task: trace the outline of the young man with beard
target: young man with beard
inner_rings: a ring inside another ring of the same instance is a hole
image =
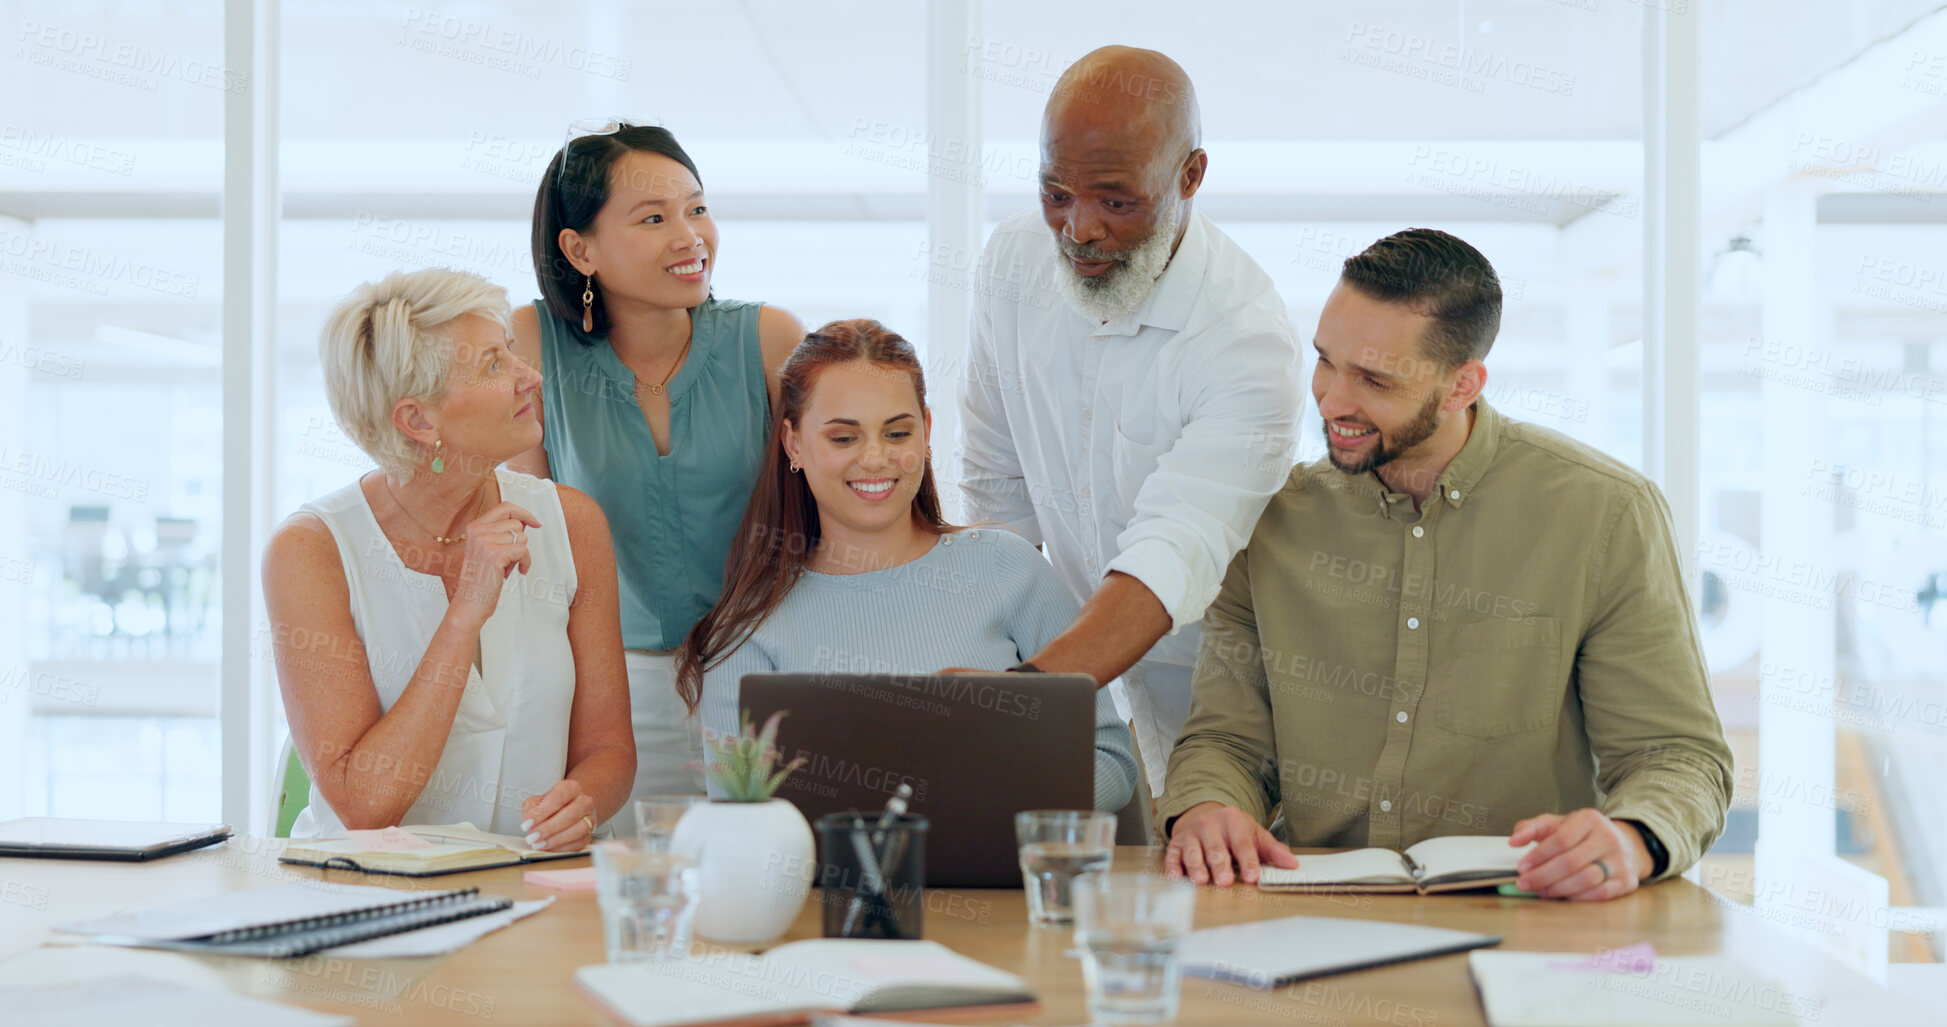
[[[999,225],[979,262],[968,365],[961,384],[965,521],[1001,523],[1045,548],[1059,576],[1084,606],[1072,625],[1017,669],[1087,673],[1103,684],[1122,678],[1152,787],[1160,791],[1165,761],[1186,715],[1200,619],[1224,572],[1290,465],[1299,410],[1297,338],[1270,278],[1234,243],[1190,206],[1206,172],[1194,92],[1182,69],[1161,53],[1109,46],[1082,57],[1062,75],[1045,110],[1041,136],[1041,206]]]
[[[1262,860],[1290,868],[1298,861],[1264,826],[1281,806],[1285,840],[1299,846],[1403,848],[1430,836],[1511,834],[1511,844],[1539,843],[1521,859],[1518,886],[1550,898],[1606,900],[1690,867],[1721,832],[1732,791],[1731,758],[1714,708],[1665,500],[1649,480],[1616,460],[1550,431],[1506,418],[1481,399],[1485,359],[1500,324],[1501,292],[1494,270],[1476,249],[1446,233],[1416,228],[1386,238],[1349,260],[1320,317],[1312,389],[1323,419],[1329,458],[1294,469],[1235,561],[1205,619],[1192,711],[1170,763],[1166,868],[1201,883],[1256,882]]]

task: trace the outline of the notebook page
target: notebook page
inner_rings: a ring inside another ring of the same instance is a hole
[[[1535,846],[1532,842],[1520,847],[1509,847],[1507,836],[1447,836],[1424,840],[1406,849],[1405,853],[1421,868],[1423,881],[1448,875],[1487,872],[1503,873],[1512,876],[1520,859]]]
[[[738,953],[725,960],[720,953],[710,957],[694,955],[689,960],[623,964],[599,964],[578,968],[575,982],[594,999],[633,1027],[656,1027],[747,1018],[796,1011],[837,1010],[848,1004],[812,988],[793,986],[761,957]]]
[[[503,846],[465,841],[426,840],[423,846],[410,849],[387,847],[373,848],[354,838],[291,843],[284,852],[284,856],[305,859],[328,859],[335,856],[365,862],[361,857],[380,855],[395,864],[415,863],[425,865],[453,855],[480,852],[502,852],[501,859],[506,859]],[[414,834],[423,840],[427,836]]]
[[[1589,959],[1585,953],[1474,952],[1469,954],[1469,966],[1480,993],[1487,1020],[1495,1027],[1636,1027],[1653,1024],[1663,1027],[1781,1027],[1799,1022],[1795,1014],[1816,1009],[1788,989],[1726,956],[1690,956],[1657,960],[1655,970],[1648,972],[1578,969],[1572,964]]]
[[[364,847],[368,851],[378,851],[393,852],[428,848],[436,843],[395,826],[374,830],[350,829],[347,833],[348,838]]]
[[[324,886],[308,881],[231,892],[85,921],[57,925],[56,929],[70,933],[120,936],[150,940],[178,940],[296,920],[355,912],[436,897],[440,892],[408,891],[357,885]]]
[[[514,851],[524,858],[538,855],[547,856],[560,856],[560,852],[548,850],[536,850],[527,845],[523,837],[495,834],[484,831],[467,822],[447,825],[407,825],[403,829],[428,839],[496,846]]]
[[[833,994],[844,993],[846,1008],[872,996],[915,991],[943,996],[966,995],[970,1002],[982,1001],[984,996],[1026,995],[1029,990],[1020,978],[959,954],[938,942],[919,940],[824,939],[795,942],[770,950],[765,957],[784,980],[831,981]]]
[[[1268,864],[1261,865],[1259,882],[1268,885],[1380,884],[1412,884],[1415,880],[1397,852],[1379,848],[1367,848],[1338,853],[1300,855],[1297,869],[1276,868]]]

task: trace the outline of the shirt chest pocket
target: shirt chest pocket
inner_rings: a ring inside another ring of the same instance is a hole
[[[1137,441],[1119,424],[1114,427],[1110,456],[1111,472],[1116,494],[1124,509],[1132,511],[1136,497],[1144,482],[1155,469],[1162,455],[1169,450],[1176,440],[1173,436],[1164,437],[1160,441],[1148,442]],[[1149,430],[1159,430],[1163,425],[1152,425]]]
[[[1481,739],[1500,739],[1554,729],[1559,719],[1566,676],[1560,665],[1562,647],[1560,622],[1551,617],[1532,617],[1515,620],[1492,620],[1455,626],[1444,654],[1436,651],[1430,677],[1435,683],[1434,712],[1436,725],[1454,734]]]

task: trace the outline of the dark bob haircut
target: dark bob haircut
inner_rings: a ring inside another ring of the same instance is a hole
[[[613,132],[580,136],[570,140],[550,162],[537,191],[532,222],[532,254],[540,292],[550,311],[570,326],[585,345],[607,334],[610,328],[599,282],[594,283],[593,333],[581,333],[585,278],[564,255],[558,240],[563,229],[586,232],[610,196],[616,164],[629,152],[645,152],[667,157],[681,164],[702,184],[695,164],[669,131],[659,126],[634,125],[624,122]]]

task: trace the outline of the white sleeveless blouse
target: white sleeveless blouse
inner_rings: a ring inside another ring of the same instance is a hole
[[[525,576],[516,569],[505,581],[495,610],[480,632],[480,664],[472,669],[433,776],[400,822],[405,825],[468,822],[488,832],[521,835],[522,800],[545,791],[565,776],[576,670],[566,628],[578,578],[555,483],[503,468],[497,472],[502,499],[532,512],[542,525],[526,531],[532,566]],[[357,482],[300,508],[323,519],[335,538],[349,588],[351,612],[383,710],[389,711],[409,684],[449,606],[441,578],[408,569],[382,531]],[[293,838],[342,836],[346,830],[313,783],[308,806],[293,824]]]

